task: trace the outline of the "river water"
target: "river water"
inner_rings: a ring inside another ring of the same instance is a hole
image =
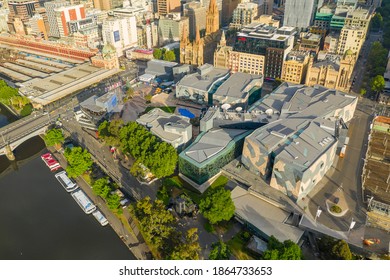
[[[21,144],[14,152],[17,161],[11,162],[4,156],[0,156],[0,259],[16,260],[20,259],[49,260],[91,260],[134,259],[134,257],[110,226],[103,227],[96,221],[92,215],[86,215],[70,195],[61,186],[50,171],[39,157],[45,150],[44,143],[40,137],[35,137]],[[0,106],[0,128],[15,119]]]

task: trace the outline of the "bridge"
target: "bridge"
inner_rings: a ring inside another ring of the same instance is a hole
[[[55,123],[59,115],[56,112],[46,113],[34,111],[30,116],[23,118],[11,123],[8,125],[0,128],[0,155],[6,155],[10,160],[14,159],[12,151],[21,144],[25,141],[33,137],[44,133],[49,125]]]

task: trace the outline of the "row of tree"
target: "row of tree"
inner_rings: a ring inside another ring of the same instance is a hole
[[[384,33],[383,36],[383,45],[388,49],[390,49],[390,1],[382,1],[382,3],[381,7],[376,10],[376,14],[373,18],[372,23],[372,27],[376,29],[382,28]]]
[[[177,224],[174,216],[171,211],[167,210],[162,200],[155,200],[153,203],[148,196],[137,202],[134,210],[145,239],[153,245],[158,251],[162,258],[166,259],[185,260],[194,260],[199,259],[200,247],[198,240],[198,228],[191,228],[184,234],[176,230]]]
[[[145,167],[158,178],[169,176],[173,173],[176,167],[178,156],[176,151],[172,145],[162,141],[152,134],[144,127],[135,122],[130,122],[124,125],[122,120],[116,120],[111,122],[105,121],[99,127],[99,137],[101,138],[109,145],[118,147],[124,154],[130,155],[136,160],[130,171],[134,176],[142,175],[145,171]]]
[[[174,51],[172,50],[167,50],[164,48],[158,49],[160,48],[155,48],[153,52],[153,57],[156,59],[161,59],[166,61],[170,61],[171,62],[176,60],[176,56]]]

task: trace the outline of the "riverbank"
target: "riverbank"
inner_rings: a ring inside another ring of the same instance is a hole
[[[108,220],[110,225],[119,237],[138,260],[146,260],[149,249],[146,244],[138,238],[139,234],[137,234],[133,231],[129,231],[128,227],[109,209],[104,201],[101,197],[97,196],[93,193],[92,187],[81,177],[76,178],[75,180],[78,185],[99,208]],[[58,152],[52,147],[48,148],[58,160],[64,168],[68,165],[67,164],[66,160],[62,154]],[[129,224],[127,225],[129,226],[133,224],[129,213],[127,209],[123,209],[123,214]]]

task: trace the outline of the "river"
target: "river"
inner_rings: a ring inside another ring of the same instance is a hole
[[[136,259],[110,226],[103,227],[96,221],[92,215],[86,215],[70,195],[61,186],[39,156],[45,149],[44,143],[40,137],[35,137],[20,145],[14,152],[17,161],[11,162],[4,156],[0,156],[0,259],[16,260],[20,259],[37,260],[91,260]],[[14,117],[0,106],[0,127],[14,120]]]

